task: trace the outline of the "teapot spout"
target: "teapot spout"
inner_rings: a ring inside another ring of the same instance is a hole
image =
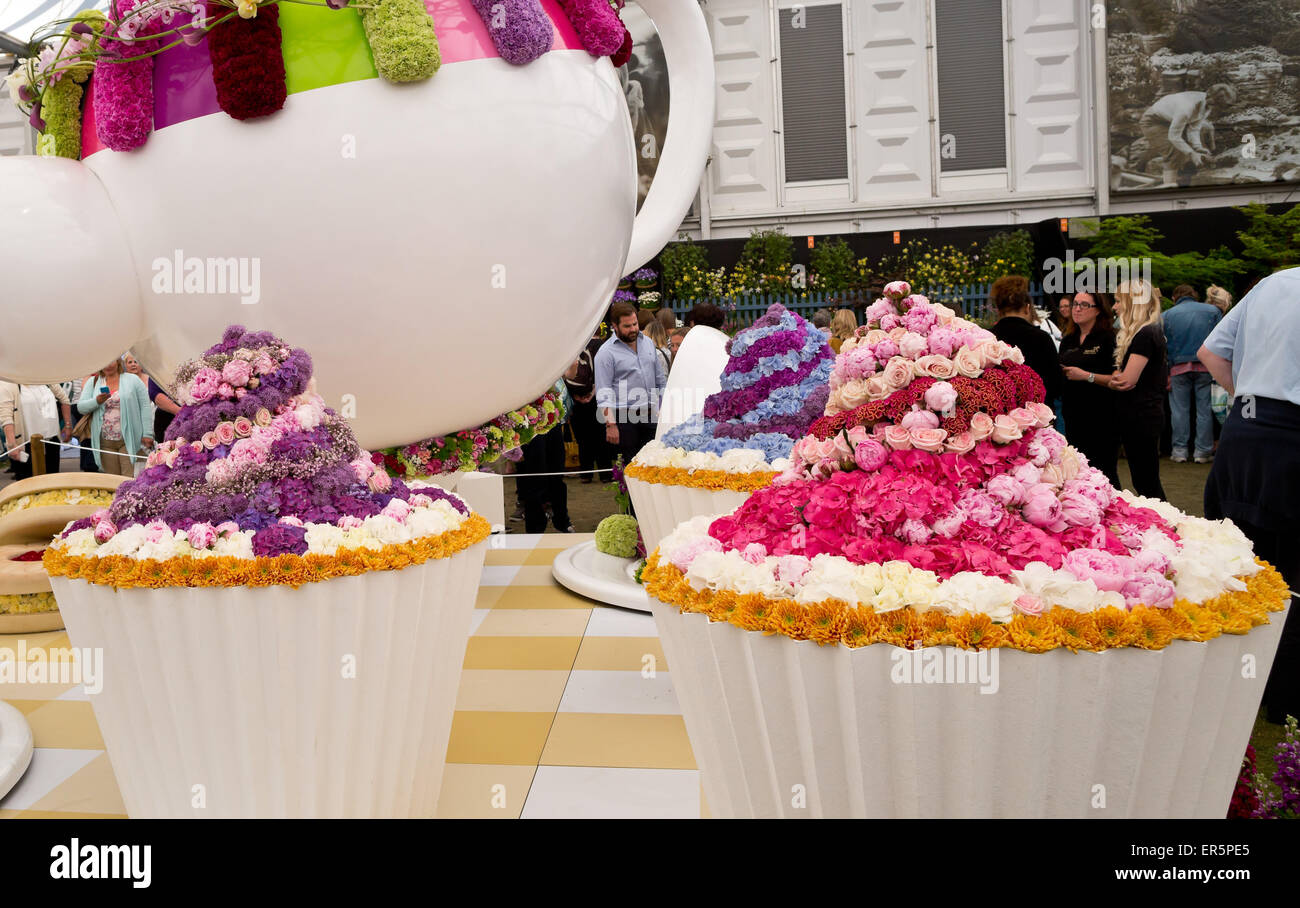
[[[0,267],[5,275],[6,291],[0,299],[4,329],[0,334],[0,375],[12,381],[31,383],[61,381],[88,375],[125,351],[143,335],[143,309],[136,273],[124,232],[107,193],[97,177],[80,162],[58,157],[0,157]]]

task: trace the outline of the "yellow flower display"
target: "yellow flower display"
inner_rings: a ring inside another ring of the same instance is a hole
[[[57,605],[54,595],[50,592],[39,592],[26,594],[0,595],[0,615],[19,615],[51,612],[57,610]]]
[[[78,505],[88,505],[107,508],[112,502],[114,491],[106,489],[58,489],[17,497],[0,505],[0,517],[12,512],[31,508],[49,506]]]
[[[481,515],[471,514],[460,527],[442,534],[401,543],[389,544],[377,549],[343,550],[334,555],[313,554],[299,555],[289,554],[249,559],[229,557],[178,557],[165,560],[136,559],[125,556],[71,556],[52,548],[46,550],[43,562],[48,574],[119,588],[209,587],[286,585],[293,588],[338,577],[382,570],[397,570],[433,559],[447,558],[485,539],[490,533],[490,525]]]
[[[1225,593],[1199,605],[1180,600],[1170,610],[1140,605],[1130,610],[1107,607],[1085,614],[1058,606],[1042,616],[1017,615],[1009,624],[997,624],[986,614],[950,614],[936,607],[919,614],[911,606],[878,614],[870,608],[833,599],[806,604],[789,599],[772,599],[756,594],[739,595],[728,590],[695,590],[677,567],[660,559],[657,550],[649,559],[642,575],[647,594],[682,611],[706,614],[711,621],[725,621],[743,629],[832,645],[856,647],[879,643],[910,647],[918,639],[926,646],[952,645],[971,650],[1005,647],[1038,654],[1062,647],[1075,652],[1130,647],[1159,650],[1176,640],[1204,641],[1224,633],[1247,633],[1252,626],[1270,622],[1266,613],[1282,611],[1289,600],[1288,588],[1276,569],[1260,559],[1261,571],[1244,578],[1246,590]]]
[[[769,486],[777,474],[773,471],[760,471],[745,473],[738,473],[719,470],[690,470],[673,467],[654,467],[634,463],[627,467],[624,475],[649,483],[680,486],[717,491],[727,490],[743,492],[750,492]]]

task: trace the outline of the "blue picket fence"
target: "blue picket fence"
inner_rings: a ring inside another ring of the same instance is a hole
[[[686,299],[669,299],[666,303],[680,319],[694,306],[703,302],[713,303],[728,313],[728,320],[736,330],[746,327],[762,316],[772,304],[778,303],[808,319],[819,309],[850,308],[860,312],[878,297],[868,292],[850,291],[837,293],[819,292],[803,294],[747,294],[735,296]],[[991,284],[977,284],[957,287],[937,288],[913,288],[913,292],[923,294],[933,301],[945,304],[972,320],[990,320],[994,313],[989,302]],[[1030,292],[1039,308],[1047,306],[1040,285],[1030,284]]]

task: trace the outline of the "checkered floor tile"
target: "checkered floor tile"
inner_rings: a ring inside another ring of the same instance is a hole
[[[561,550],[592,537],[549,534],[496,536],[491,539],[461,678],[438,814],[445,818],[626,817],[678,818],[707,816],[692,752],[653,621],[649,615],[596,605],[559,587],[551,578],[550,563]],[[93,712],[79,684],[0,684],[0,696],[25,715],[33,731],[36,751],[27,774],[0,803],[0,817],[121,817],[125,811]],[[27,650],[68,648],[68,635],[61,632],[24,637]],[[0,650],[18,650],[20,638],[0,636]]]

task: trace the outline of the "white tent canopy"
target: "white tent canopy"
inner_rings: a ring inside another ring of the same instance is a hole
[[[93,8],[107,9],[108,0],[0,0],[0,32],[25,43],[39,27],[51,21],[69,17],[80,11]]]

